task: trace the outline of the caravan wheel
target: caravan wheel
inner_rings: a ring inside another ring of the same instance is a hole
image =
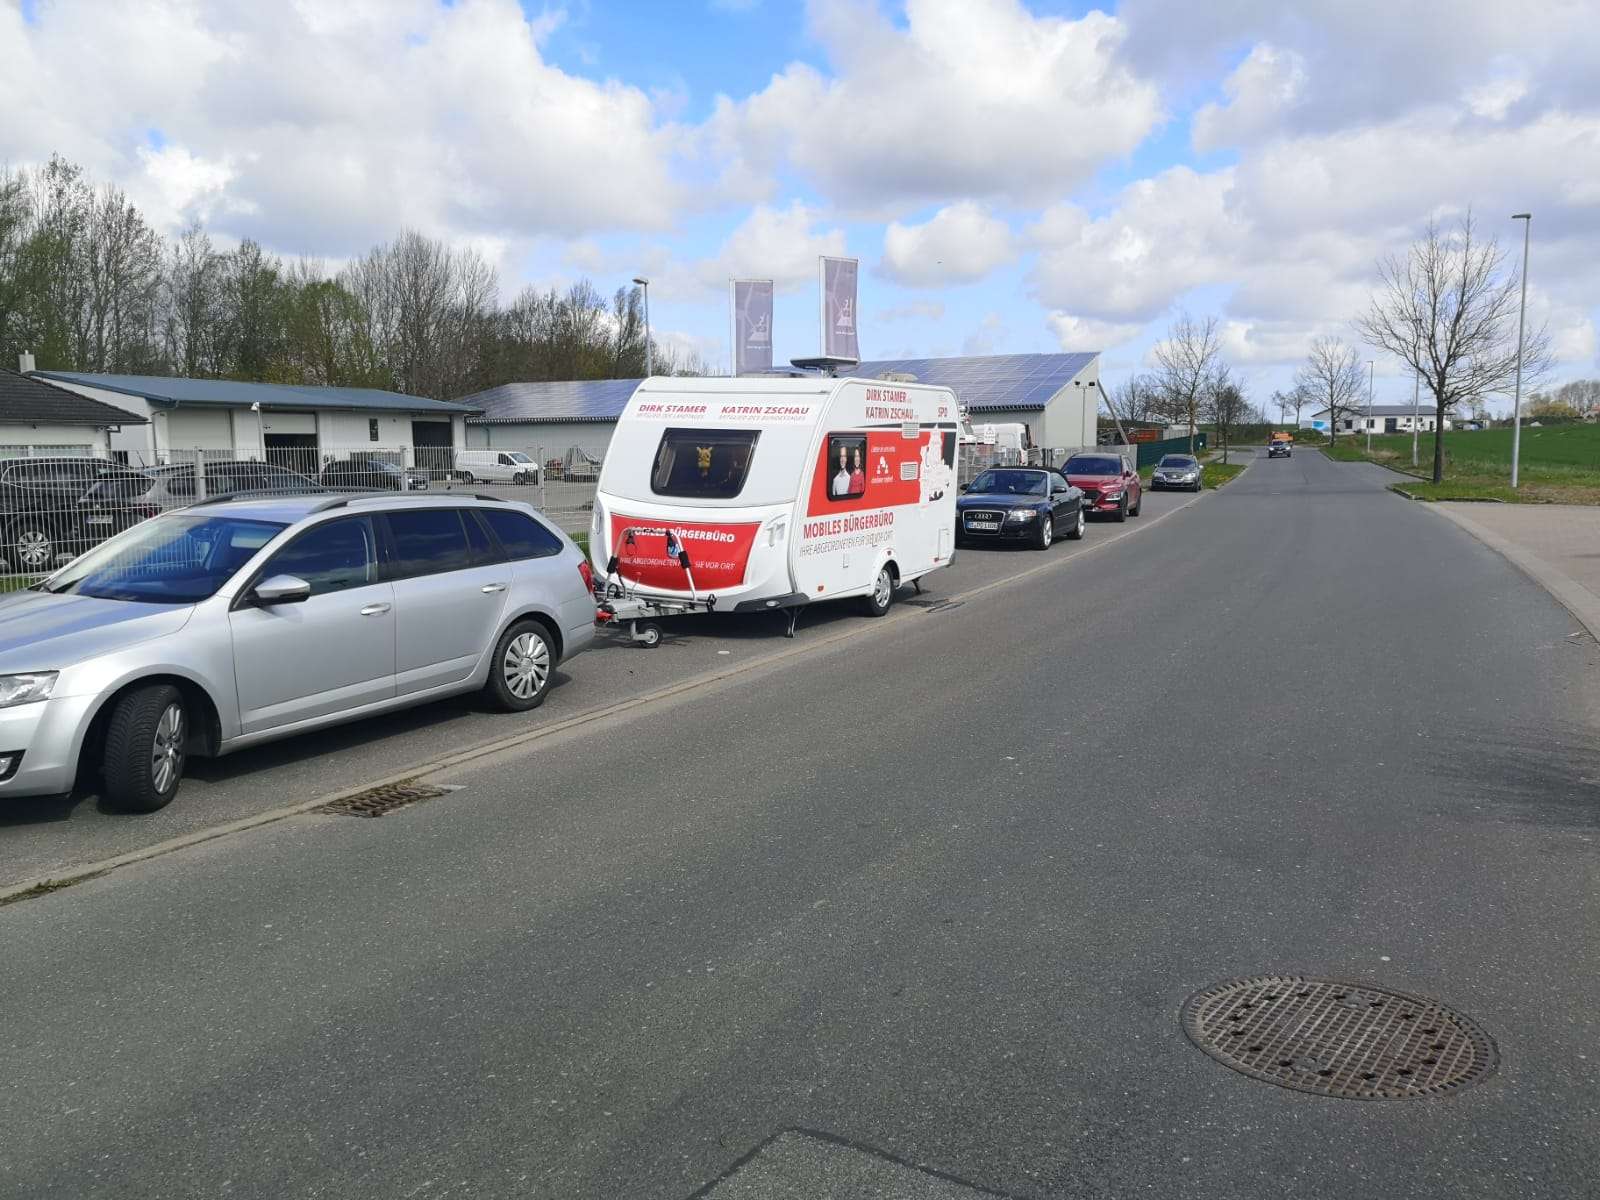
[[[886,564],[880,570],[875,580],[872,592],[862,599],[863,612],[872,617],[880,617],[886,614],[892,605],[894,593],[894,576],[890,567]]]

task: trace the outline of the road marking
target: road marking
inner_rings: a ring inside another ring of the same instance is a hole
[[[108,858],[64,869],[58,874],[37,877],[0,889],[0,905],[29,897],[25,894],[44,895],[120,868],[301,815],[359,792],[414,780],[565,732],[578,726],[674,698],[818,650],[893,628],[922,611],[901,605],[884,620],[863,622],[843,631],[687,679],[644,694],[586,710],[542,727],[490,740],[410,765],[392,774],[288,805],[180,836]],[[1061,567],[1156,525],[1216,492],[1216,488],[1198,493],[1174,508],[1150,518],[1136,517],[1137,525],[1029,569],[967,589],[946,598],[952,605]]]

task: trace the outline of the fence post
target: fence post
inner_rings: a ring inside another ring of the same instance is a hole
[[[205,454],[203,450],[197,448],[195,452],[195,466],[194,470],[195,498],[197,502],[207,498],[205,462]]]

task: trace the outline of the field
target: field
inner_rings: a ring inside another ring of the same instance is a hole
[[[1514,493],[1509,485],[1512,429],[1446,432],[1444,482],[1436,486],[1431,481],[1432,434],[1423,433],[1418,440],[1418,466],[1412,469],[1410,435],[1389,435],[1373,438],[1371,461],[1420,477],[1418,483],[1403,482],[1396,489],[1422,500],[1475,499],[1530,503],[1600,504],[1600,425],[1578,424],[1522,428],[1520,467],[1521,487]],[[1364,435],[1342,435],[1334,445],[1323,448],[1329,456],[1342,461],[1362,461],[1368,459]]]

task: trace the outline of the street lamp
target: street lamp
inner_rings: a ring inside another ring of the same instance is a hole
[[[1372,427],[1373,421],[1373,382],[1374,360],[1369,360],[1369,393],[1366,420],[1366,445],[1368,458],[1371,454]]]
[[[643,310],[645,329],[645,372],[647,377],[652,376],[650,320],[649,316],[648,293],[649,280],[644,277],[636,277],[631,281],[642,289],[643,301]]]
[[[1522,220],[1525,224],[1525,235],[1521,287],[1521,302],[1519,312],[1519,328],[1514,407],[1514,426],[1510,485],[1512,489],[1517,489],[1519,484],[1520,430],[1521,423],[1520,398],[1523,359],[1528,256],[1531,231],[1531,213],[1519,213],[1512,216],[1512,220]]]

